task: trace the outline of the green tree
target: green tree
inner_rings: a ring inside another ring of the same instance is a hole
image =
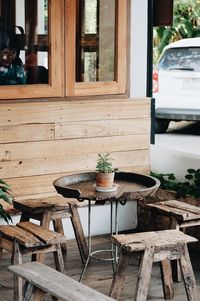
[[[154,28],[154,62],[155,64],[165,46],[170,43],[184,38],[200,37],[200,0],[174,0],[174,11],[173,26],[163,26]]]

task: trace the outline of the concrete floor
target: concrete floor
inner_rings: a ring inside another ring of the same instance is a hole
[[[82,282],[87,285],[105,294],[108,294],[113,276],[111,263],[107,262],[100,262],[93,260],[89,265],[84,278]],[[3,257],[0,263],[0,301],[13,301],[13,283],[12,274],[6,269],[10,262],[10,254],[4,253]],[[78,280],[82,269],[82,265],[76,243],[73,239],[68,244],[68,258],[66,264],[66,274],[76,280]],[[138,258],[133,258],[130,263],[128,268],[125,282],[125,286],[122,293],[121,301],[126,301],[133,300],[138,266]],[[156,301],[160,301],[164,300],[158,263],[153,266],[150,286],[147,300]],[[200,251],[192,249],[190,253],[199,292],[200,292]],[[185,294],[183,282],[179,283],[175,283],[175,296],[174,301],[184,301],[188,300]],[[107,238],[99,237],[95,237],[93,240],[93,245],[94,249],[101,249],[107,247],[109,242]],[[54,266],[53,259],[50,255],[46,259],[45,263],[51,266]],[[44,301],[49,301],[52,299],[48,296],[46,296]],[[24,261],[28,261],[30,257],[25,257]],[[199,295],[199,301],[200,299],[200,293]]]

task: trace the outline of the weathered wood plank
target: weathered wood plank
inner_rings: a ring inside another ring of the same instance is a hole
[[[36,237],[32,234],[18,227],[10,225],[1,225],[0,227],[0,231],[4,237],[14,240],[15,237],[19,243],[24,246],[28,248],[33,247],[37,247],[44,246],[44,243],[42,242]]]
[[[63,123],[57,123],[55,126],[55,139],[63,139],[87,137],[92,137],[115,136],[121,136],[126,135],[150,133],[150,119],[144,118],[138,118],[134,119],[114,120],[110,120],[90,121],[86,121],[78,122],[78,121]]]
[[[54,140],[54,132],[55,134],[54,124],[30,124],[26,125],[22,125],[4,126],[0,126],[0,131],[1,143],[25,142],[36,141]]]
[[[57,178],[68,174],[65,171],[64,173],[52,174],[45,175],[31,176],[15,178],[6,178],[6,182],[12,187],[13,194],[15,198],[18,197],[22,197],[24,196],[30,198],[42,198],[44,193],[49,196],[51,194],[57,195],[55,189],[52,184],[53,181]],[[28,197],[28,196],[32,194],[32,196]]]
[[[120,246],[124,248],[129,252],[136,251],[141,251],[145,249],[149,244],[154,245],[155,247],[171,245],[176,244],[179,242],[185,243],[192,242],[197,242],[197,239],[193,237],[189,236],[185,234],[180,231],[174,230],[165,230],[161,231],[158,231],[146,232],[130,234],[113,235],[112,238],[113,242]]]
[[[109,297],[100,293],[65,275],[56,271],[49,267],[37,262],[31,262],[20,265],[10,266],[8,269],[19,276],[27,280],[35,286],[39,288],[53,296],[60,298],[65,301],[86,301],[90,300],[101,301],[109,301],[114,300]]]
[[[148,98],[139,100],[121,99],[115,100],[109,99],[90,101],[57,101],[29,102],[29,104],[25,103],[15,103],[1,104],[0,117],[0,126],[35,123],[44,123],[76,121],[89,120],[118,119],[144,117],[150,117],[150,102]]]
[[[0,159],[4,162],[19,160],[21,161],[29,159],[44,159],[52,157],[58,156],[58,149],[59,151],[59,157],[65,157],[67,156],[94,153],[98,154],[100,152],[130,151],[135,150],[143,150],[149,148],[149,134],[142,134],[140,135],[114,136],[110,137],[102,137],[83,139],[60,140],[52,141],[47,141],[16,143],[2,144],[0,148]],[[92,145],[92,151],[91,147],[87,147]]]
[[[45,209],[48,208],[52,207],[52,209],[55,208],[54,210],[59,209],[67,209],[69,208],[68,201],[67,199],[59,195],[55,196],[46,198],[33,199],[21,200],[17,200],[16,205],[14,199],[14,206],[17,207],[18,210],[29,212],[30,210],[30,213],[37,213],[44,212]]]
[[[17,160],[0,162],[0,177],[5,178],[24,177],[29,176],[49,174],[69,173],[76,172],[91,170],[95,169],[97,157],[98,150],[97,148],[95,154],[87,153],[91,150],[87,147],[86,153],[81,152],[82,148],[79,147],[79,155],[75,155],[72,150],[71,154],[59,155],[56,149],[51,156],[37,159],[33,158]],[[147,166],[149,166],[149,154],[148,150],[141,150],[135,151],[114,152],[110,152],[113,159],[114,159],[113,164],[116,168],[120,169],[128,167],[136,167],[142,163]],[[99,145],[100,149],[104,149],[105,151],[104,145]],[[111,150],[112,146],[112,142],[109,148]],[[23,159],[23,153],[21,157]]]
[[[63,243],[67,241],[66,237],[62,235],[59,233],[46,229],[45,228],[33,223],[29,222],[21,222],[16,225],[21,229],[23,229],[29,233],[33,234],[36,237],[42,242],[46,245],[50,245],[58,243]]]
[[[153,204],[148,204],[147,206],[154,208],[160,212],[168,215],[173,216],[178,220],[185,221],[189,220],[198,219],[200,218],[200,208],[197,207],[186,203],[175,200],[168,200],[170,201],[166,201]]]

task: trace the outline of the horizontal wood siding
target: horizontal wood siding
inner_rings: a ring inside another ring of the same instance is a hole
[[[150,104],[149,99],[137,100],[118,99],[116,100],[109,99],[105,100],[100,99],[93,101],[89,100],[79,101],[59,101],[55,100],[38,102],[25,102],[17,103],[13,102],[0,104],[0,134],[1,138],[0,149],[0,178],[6,179],[11,186],[15,196],[20,197],[47,195],[56,194],[52,185],[52,181],[58,177],[69,173],[94,170],[96,165],[97,155],[100,152],[109,152],[113,158],[113,166],[122,170],[149,173],[150,118]]]

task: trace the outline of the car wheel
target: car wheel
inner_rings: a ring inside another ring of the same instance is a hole
[[[170,120],[156,118],[155,121],[155,133],[165,133],[168,127]]]

